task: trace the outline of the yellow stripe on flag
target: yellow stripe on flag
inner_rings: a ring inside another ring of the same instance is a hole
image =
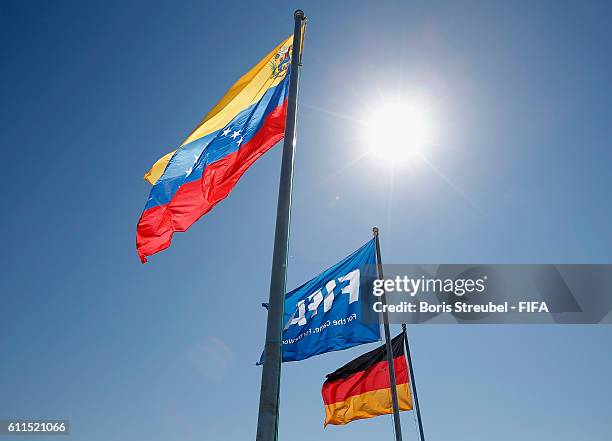
[[[181,145],[185,145],[225,127],[236,115],[261,99],[267,90],[281,82],[286,74],[286,70],[279,75],[272,75],[272,63],[280,48],[292,45],[293,37],[292,35],[277,46],[256,65],[236,82]],[[162,175],[166,167],[176,150],[161,157],[143,177],[153,186]]]
[[[340,402],[330,404],[325,406],[326,416],[324,425],[344,425],[355,420],[368,418],[393,413],[392,405],[391,390],[388,388],[384,388],[349,397],[345,400]],[[408,383],[397,385],[399,408],[402,411],[412,410],[412,403]]]

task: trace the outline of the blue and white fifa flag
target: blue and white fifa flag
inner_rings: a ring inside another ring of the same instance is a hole
[[[303,360],[319,354],[346,349],[362,344],[380,341],[380,330],[378,324],[367,324],[362,321],[362,310],[368,300],[367,289],[375,278],[375,241],[371,240],[352,254],[303,285],[286,294],[284,307],[285,313],[285,324],[282,337],[282,362]]]

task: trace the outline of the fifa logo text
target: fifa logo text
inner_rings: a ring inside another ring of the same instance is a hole
[[[298,302],[294,313],[291,319],[286,323],[285,330],[294,325],[303,326],[311,319],[318,314],[321,303],[323,303],[323,315],[331,309],[335,299],[343,294],[348,294],[348,304],[356,302],[359,298],[360,271],[357,269],[341,277],[329,280],[326,284],[324,288],[318,290]]]

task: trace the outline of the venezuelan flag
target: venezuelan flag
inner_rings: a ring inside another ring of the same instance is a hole
[[[227,196],[244,173],[252,164],[284,136],[293,37],[289,37],[275,48],[244,76],[237,81],[177,150],[160,158],[144,176],[153,186],[137,227],[137,250],[142,262],[146,263],[147,257],[169,247],[174,232],[185,231],[219,202]]]
[[[327,376],[322,388],[323,399],[325,406],[326,416],[324,425],[343,425],[355,420],[393,413],[386,345],[384,345],[355,359]],[[409,387],[407,364],[404,355],[403,332],[392,340],[393,354],[399,405],[399,410],[412,410],[412,404]]]

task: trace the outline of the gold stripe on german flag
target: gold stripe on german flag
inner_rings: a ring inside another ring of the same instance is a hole
[[[325,425],[343,425],[355,420],[393,413],[386,346],[384,345],[355,359],[327,376],[322,388],[322,394],[326,412]],[[403,332],[392,340],[393,355],[399,405],[399,410],[412,410],[412,403],[410,395],[407,364],[404,355]]]

